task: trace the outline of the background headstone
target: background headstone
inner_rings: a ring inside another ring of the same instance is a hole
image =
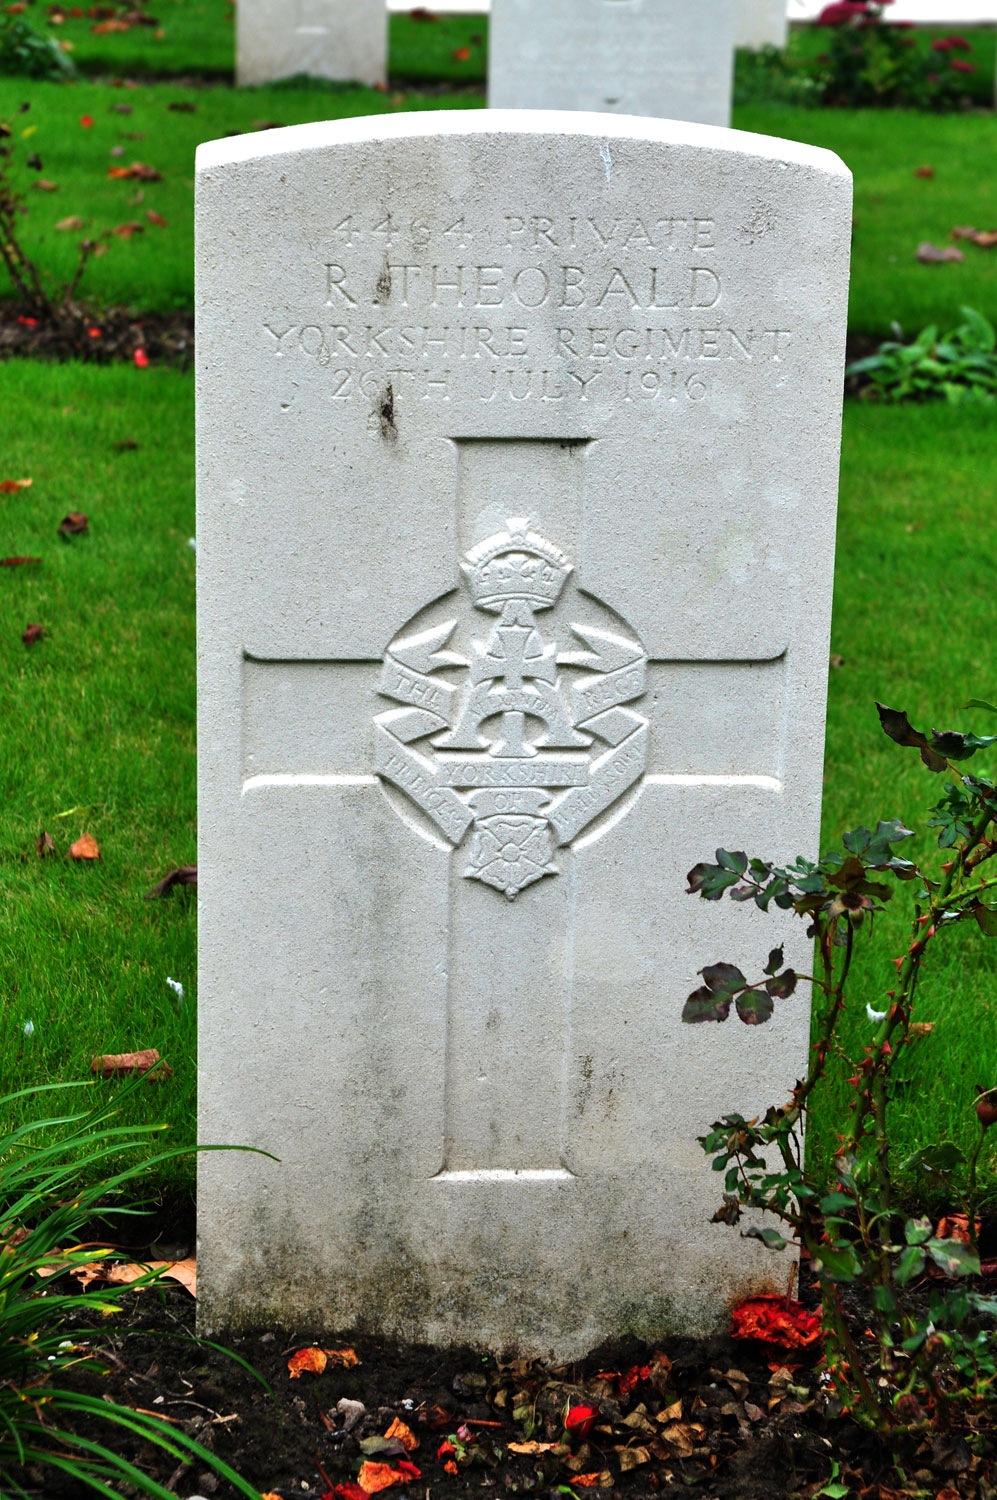
[[[798,923],[687,897],[684,874],[721,844],[778,857],[817,853],[850,221],[850,177],[836,157],[814,147],[695,126],[576,114],[414,114],[300,127],[203,145],[198,158],[199,1138],[262,1147],[281,1159],[210,1153],[199,1164],[200,1314],[204,1328],[260,1323],[367,1330],[571,1358],[608,1337],[720,1328],[734,1297],[786,1284],[782,1260],[710,1221],[720,1187],[695,1139],[724,1110],[755,1114],[802,1072],[808,1048],[807,1002],[794,997],[765,1029],[686,1027],[679,1015],[703,965],[725,958],[755,972],[784,935],[787,963],[809,962]]]
[[[730,124],[735,14],[739,0],[601,0],[493,0],[489,29],[488,95],[490,107],[596,111],[667,118],[717,125]]]
[[[788,37],[788,25],[786,0],[738,0],[736,13],[735,36],[735,46],[756,50],[768,46],[785,48]]]
[[[238,85],[251,85],[300,74],[332,80],[355,81],[372,85],[385,82],[387,70],[387,13],[384,0],[240,0],[236,8],[236,72]]]

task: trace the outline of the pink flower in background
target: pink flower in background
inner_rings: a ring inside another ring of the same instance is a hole
[[[961,59],[954,58],[950,60],[953,69],[963,73],[975,73],[977,70],[976,65],[965,61]]]

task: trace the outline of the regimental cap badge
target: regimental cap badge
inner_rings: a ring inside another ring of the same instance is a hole
[[[508,601],[524,601],[536,610],[551,608],[556,602],[572,568],[566,556],[537,532],[530,530],[528,519],[510,517],[504,530],[484,540],[471,550],[462,565],[475,606],[494,612],[500,612]]]

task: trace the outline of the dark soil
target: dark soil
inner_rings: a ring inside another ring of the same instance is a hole
[[[634,1343],[604,1348],[578,1364],[553,1369],[536,1362],[499,1360],[465,1348],[432,1349],[315,1327],[262,1331],[229,1340],[234,1355],[195,1340],[195,1300],[174,1282],[135,1291],[112,1319],[80,1317],[66,1332],[92,1355],[61,1381],[122,1404],[168,1417],[268,1495],[297,1500],[361,1500],[355,1483],[363,1461],[393,1465],[406,1456],[419,1475],[385,1491],[390,1500],[451,1500],[474,1494],[595,1497],[609,1493],[636,1497],[692,1491],[709,1500],[769,1500],[816,1496],[830,1482],[832,1499],[896,1500],[903,1495],[931,1496],[933,1500],[997,1500],[992,1434],[968,1432],[968,1442],[931,1433],[899,1454],[899,1468],[881,1444],[843,1415],[822,1368],[818,1347],[790,1350],[752,1340],[670,1338],[655,1348]],[[114,1432],[113,1446],[183,1499],[228,1500],[235,1491],[201,1464],[184,1465],[145,1442]],[[187,1198],[167,1204],[144,1221],[122,1253],[124,1259],[183,1258],[194,1250],[194,1204]],[[24,1485],[39,1500],[80,1500],[91,1492],[53,1472],[31,1468]],[[345,1367],[330,1356],[325,1371],[291,1376],[287,1360],[303,1348],[354,1352],[359,1363]],[[598,1409],[591,1432],[565,1445],[564,1413],[586,1403]],[[371,1452],[397,1420],[419,1444],[406,1454]],[[546,1451],[513,1452],[509,1444],[547,1444]],[[815,1308],[814,1289],[805,1280],[801,1301]],[[116,1480],[115,1494],[137,1493]]]
[[[0,301],[0,359],[16,356],[59,361],[78,359],[93,363],[134,362],[137,353],[151,364],[174,364],[186,369],[194,360],[194,319],[191,311],[138,314],[123,306],[97,310],[74,304],[59,308],[49,317],[41,310]]]

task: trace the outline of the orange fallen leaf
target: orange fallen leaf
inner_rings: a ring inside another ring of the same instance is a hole
[[[950,1239],[963,1243],[970,1243],[969,1223],[968,1216],[964,1214],[957,1214],[940,1218],[936,1231],[936,1238],[941,1239]],[[980,1230],[980,1220],[976,1219],[976,1225],[977,1235]]]
[[[325,1351],[319,1348],[312,1347],[298,1350],[290,1358],[287,1365],[291,1379],[299,1378],[305,1372],[320,1374],[325,1370],[328,1361]]]
[[[168,227],[168,221],[160,214],[156,210],[148,209],[146,212],[146,218],[154,225],[158,227],[164,228]]]
[[[105,21],[96,24],[91,27],[92,34],[97,35],[102,35],[119,32],[127,32],[130,28],[129,23],[123,20],[115,19]]]
[[[410,1453],[416,1450],[419,1446],[419,1442],[412,1430],[404,1423],[396,1417],[392,1422],[384,1435],[386,1439],[394,1438],[401,1442],[406,1451]]]
[[[396,1485],[408,1483],[411,1476],[387,1464],[364,1461],[356,1478],[360,1487],[369,1494],[374,1494]]]
[[[59,232],[77,231],[83,229],[84,225],[84,220],[79,216],[70,216],[59,221],[55,224],[54,229]]]
[[[96,840],[88,833],[84,833],[70,846],[69,857],[78,861],[91,861],[100,859],[100,852]]]
[[[27,478],[23,479],[6,479],[0,482],[0,493],[15,493],[31,486],[33,482],[33,478]]]
[[[145,233],[145,227],[137,221],[130,221],[114,227],[113,226],[111,233],[116,236],[126,239],[130,239],[134,234]]]
[[[453,60],[459,62],[464,62],[468,61],[471,55],[471,50],[469,46],[463,46],[453,50],[451,55]]]
[[[117,1054],[106,1054],[93,1057],[91,1064],[91,1072],[106,1077],[112,1077],[135,1073],[144,1073],[156,1066],[156,1073],[151,1076],[158,1078],[172,1076],[172,1070],[169,1065],[161,1061],[161,1056],[157,1049],[152,1048],[133,1053]]]
[[[157,181],[162,180],[162,174],[158,170],[146,163],[136,161],[125,167],[110,167],[107,172],[108,177],[114,179],[126,179],[144,181]]]
[[[571,1481],[571,1486],[589,1487],[598,1485],[600,1481],[600,1472],[596,1472],[583,1475],[575,1475]]]
[[[459,1472],[457,1464],[454,1460],[450,1459],[444,1465],[444,1471],[451,1476],[457,1476]]]

